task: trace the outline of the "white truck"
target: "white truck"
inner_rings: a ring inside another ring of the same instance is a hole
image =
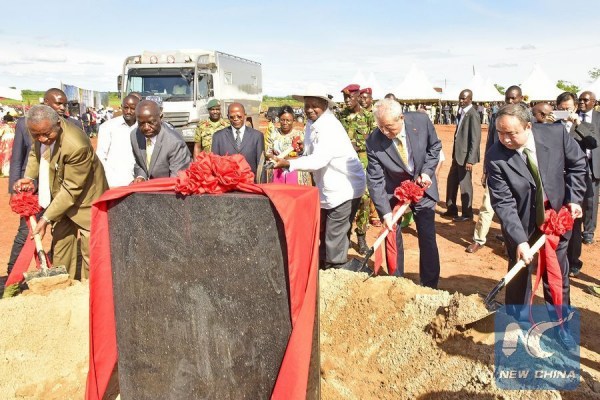
[[[145,51],[141,54],[127,57],[124,62],[122,74],[118,78],[118,89],[122,98],[132,92],[138,92],[145,98],[152,99],[162,104],[163,118],[181,132],[186,142],[193,142],[195,129],[199,120],[208,118],[207,103],[212,99],[220,100],[222,107],[222,115],[226,117],[229,104],[238,102],[244,105],[248,119],[247,123],[258,129],[258,120],[262,98],[262,68],[260,63],[217,51],[209,50],[176,50],[172,51]]]

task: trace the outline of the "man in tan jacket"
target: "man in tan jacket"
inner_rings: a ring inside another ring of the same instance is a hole
[[[71,277],[75,277],[77,261],[77,238],[79,234],[81,240],[82,266],[81,277],[85,279],[89,276],[89,237],[91,218],[91,205],[108,187],[103,168],[92,147],[90,140],[81,129],[65,121],[51,108],[45,105],[35,105],[28,111],[26,118],[26,123],[33,141],[24,177],[16,182],[13,189],[17,192],[34,190],[34,180],[37,180],[39,201],[45,210],[34,232],[44,236],[48,224],[52,225],[53,264],[58,265],[65,265]]]

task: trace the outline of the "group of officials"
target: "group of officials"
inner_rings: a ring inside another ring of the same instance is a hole
[[[389,229],[396,231],[397,275],[404,275],[403,233],[392,221],[392,211],[397,202],[393,191],[405,180],[414,181],[425,189],[424,197],[411,207],[418,231],[420,283],[425,286],[437,287],[441,269],[434,222],[436,204],[439,200],[435,171],[440,159],[441,143],[429,118],[423,113],[404,112],[396,99],[386,98],[372,105],[371,91],[360,91],[358,85],[350,85],[342,90],[347,108],[340,119],[332,112],[333,104],[323,87],[311,83],[303,94],[293,96],[304,103],[307,123],[301,156],[291,160],[269,154],[275,167],[310,172],[320,195],[322,224],[320,248],[320,267],[325,268],[343,268],[346,263],[351,228],[358,211],[357,234],[362,243],[372,201],[377,215]],[[58,88],[46,91],[43,105],[31,107],[25,119],[18,122],[14,150],[19,156],[12,158],[10,189],[16,192],[37,190],[43,209],[36,231],[43,235],[48,225],[53,226],[53,263],[66,265],[71,276],[75,276],[79,241],[83,261],[82,278],[88,275],[90,214],[91,203],[108,188],[161,177],[176,176],[177,172],[188,167],[192,157],[181,135],[161,119],[161,106],[134,93],[122,99],[123,115],[101,125],[97,154],[93,150],[90,142],[76,122],[65,116],[66,97]],[[486,148],[483,183],[486,187],[483,207],[499,216],[510,265],[521,259],[530,264],[533,258],[529,246],[544,221],[544,209],[567,207],[578,223],[585,214],[587,223],[573,234],[585,243],[591,243],[596,219],[600,175],[595,172],[594,156],[600,136],[600,118],[593,109],[595,96],[587,91],[580,96],[578,113],[575,105],[560,97],[556,103],[569,112],[568,117],[554,123],[550,111],[541,106],[531,111],[521,101],[522,95],[517,85],[506,90],[507,105],[500,109],[491,123]],[[459,109],[446,194],[447,211],[443,215],[457,222],[473,220],[471,171],[480,160],[481,122],[472,105],[473,93],[467,89],[459,94]],[[199,123],[194,154],[209,150],[219,155],[243,154],[260,183],[265,154],[263,134],[246,125],[245,107],[238,103],[229,104],[227,120],[220,118],[221,105],[216,99],[208,103],[209,120]],[[562,288],[565,305],[569,306],[569,261],[566,256],[571,232],[561,237],[557,252],[561,276],[543,277],[546,301],[552,302],[548,287],[557,285]],[[530,274],[525,269],[507,286],[506,303],[512,305],[525,305],[529,298]],[[475,241],[466,251],[474,252],[483,245],[476,239],[488,232],[476,226]],[[26,227],[21,224],[11,259],[18,253],[18,244],[26,239]],[[461,194],[461,216],[456,202],[459,189]],[[567,336],[561,339],[567,347],[571,344]]]

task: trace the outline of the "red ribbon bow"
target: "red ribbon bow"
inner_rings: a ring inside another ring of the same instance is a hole
[[[414,204],[421,200],[426,190],[411,180],[405,180],[394,190],[394,196],[399,200],[393,211],[393,215],[403,205],[407,203],[412,203]],[[394,230],[388,233],[385,242],[385,256],[389,275],[393,275],[397,268],[397,258],[396,235],[396,231]],[[374,273],[377,274],[383,262],[383,257],[381,248],[376,251],[374,262]],[[383,227],[380,234],[386,231],[386,227]]]

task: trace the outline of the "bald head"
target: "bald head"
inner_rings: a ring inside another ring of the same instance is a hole
[[[590,91],[586,91],[581,93],[578,100],[579,110],[582,112],[586,113],[594,108],[594,107],[596,103],[596,98],[594,93]]]
[[[67,102],[67,97],[65,93],[61,89],[55,88],[51,88],[46,91],[43,98],[43,104],[48,106],[58,113],[61,117],[65,117]]]
[[[156,102],[149,100],[141,100],[137,106],[135,113],[138,124],[138,128],[143,135],[148,138],[158,135],[161,129],[161,110]]]
[[[228,117],[232,126],[236,129],[240,129],[245,123],[246,117],[245,110],[244,106],[240,103],[231,103],[228,108]]]
[[[126,123],[131,127],[136,121],[136,117],[135,113],[137,105],[139,104],[140,100],[136,95],[130,94],[123,99],[122,103],[122,107],[123,117]]]

